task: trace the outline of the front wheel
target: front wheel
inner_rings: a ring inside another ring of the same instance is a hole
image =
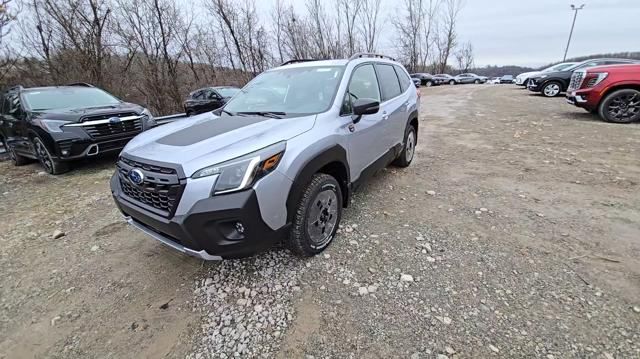
[[[552,81],[546,84],[545,84],[542,90],[542,94],[547,97],[554,97],[558,96],[561,92],[562,91],[560,82]]]
[[[416,130],[413,126],[409,125],[405,131],[404,145],[402,150],[399,156],[392,164],[399,167],[408,167],[411,163],[414,157],[415,151],[415,147],[417,143],[417,135]]]
[[[320,253],[327,248],[334,238],[339,225],[342,213],[342,192],[339,184],[333,176],[322,173],[316,173],[303,192],[294,215],[291,232],[287,241],[287,247],[297,256],[309,257]]]
[[[476,84],[480,84],[481,81],[476,79],[474,82]]]
[[[609,122],[618,123],[629,123],[640,119],[640,91],[633,89],[621,89],[606,96],[604,100],[601,103],[598,110],[600,117]]]
[[[454,85],[457,83],[453,80],[450,80],[449,83],[450,85]]]
[[[63,173],[68,172],[70,168],[68,163],[56,161],[51,155],[49,151],[46,147],[43,142],[38,136],[33,139],[33,144],[35,151],[36,156],[38,160],[47,173],[54,175],[62,174]]]
[[[426,87],[430,87],[433,86],[433,82],[431,81],[427,81],[426,83]]]

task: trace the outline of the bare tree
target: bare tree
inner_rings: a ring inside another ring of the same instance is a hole
[[[423,30],[421,52],[421,64],[422,70],[426,70],[427,66],[433,55],[432,49],[435,41],[434,34],[437,23],[436,19],[439,11],[441,0],[428,0],[428,4],[425,5],[424,12]]]
[[[468,72],[473,66],[474,61],[473,46],[469,41],[461,45],[457,50],[454,55],[458,66],[458,69],[462,72]]]
[[[379,33],[381,31],[381,27],[379,23],[379,19],[381,4],[381,0],[362,0],[362,9],[359,20],[361,33],[363,38],[365,50],[369,52],[375,52],[377,45]]]
[[[364,0],[337,0],[337,7],[344,17],[346,34],[346,44],[349,56],[358,51],[357,30],[356,26],[358,21],[359,15],[362,9],[362,4]]]
[[[442,12],[439,17],[443,20],[439,23],[438,34],[436,44],[438,52],[437,62],[438,68],[438,72],[445,72],[447,67],[448,60],[453,50],[457,44],[457,35],[456,28],[458,16],[464,5],[464,0],[443,0]]]
[[[15,53],[12,46],[10,46],[6,43],[6,39],[9,34],[16,19],[17,10],[12,3],[12,0],[1,0],[0,3],[0,84],[5,85],[5,80],[20,58]]]
[[[400,16],[392,17],[392,23],[396,31],[396,37],[397,49],[401,58],[410,71],[417,71],[421,60],[421,37],[422,23],[424,16],[424,0],[403,0],[403,4]]]
[[[110,53],[105,37],[108,36],[106,29],[111,19],[111,10],[106,0],[32,0],[30,4],[35,16],[35,23],[24,30],[38,36],[32,43],[40,46],[40,52],[52,68],[52,55],[65,57],[62,63],[69,67],[74,67],[77,72],[67,80],[81,79],[85,81],[94,83],[100,86],[104,86],[104,64]]]

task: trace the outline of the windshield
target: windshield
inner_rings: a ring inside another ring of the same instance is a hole
[[[314,114],[324,112],[330,107],[342,77],[344,66],[318,66],[316,67],[304,67],[274,70],[263,73],[250,82],[234,97],[230,100],[224,108],[226,112],[236,113],[249,112],[272,112],[283,113],[287,116]]]
[[[236,88],[219,88],[215,90],[223,97],[232,97],[240,91],[240,89]]]
[[[26,104],[32,111],[65,109],[72,108],[81,108],[107,106],[119,104],[119,100],[106,92],[97,88],[85,87],[63,87],[56,88],[28,91],[23,92],[23,97]]]

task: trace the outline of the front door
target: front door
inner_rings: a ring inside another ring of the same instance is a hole
[[[388,148],[385,139],[385,126],[384,119],[385,115],[382,110],[377,113],[363,116],[358,123],[349,126],[352,131],[349,136],[348,145],[348,155],[350,166],[350,174],[352,182],[359,179],[362,171],[371,165],[386,152]],[[381,96],[376,74],[373,64],[366,63],[357,67],[352,74],[343,105],[341,113],[346,121],[351,121],[352,109],[350,104],[357,99],[371,99],[381,102]]]

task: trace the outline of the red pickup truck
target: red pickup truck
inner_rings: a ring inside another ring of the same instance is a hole
[[[597,114],[606,121],[618,123],[629,123],[640,119],[640,65],[614,65],[612,66],[598,66],[575,71],[572,76],[567,93],[567,102]]]

